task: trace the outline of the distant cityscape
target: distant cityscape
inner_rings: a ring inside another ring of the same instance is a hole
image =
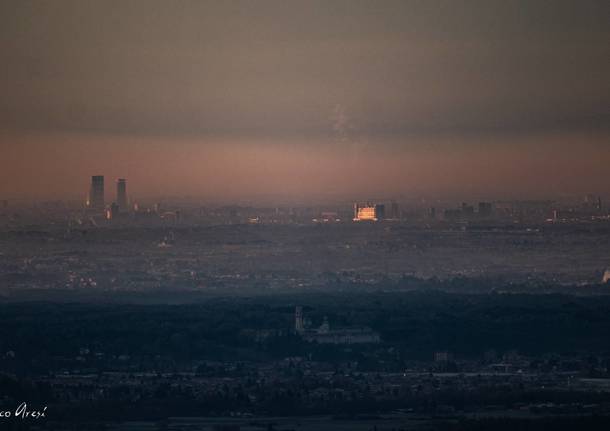
[[[604,239],[610,230],[610,212],[599,195],[589,195],[569,200],[482,201],[477,203],[396,199],[283,206],[229,205],[214,206],[190,199],[137,200],[129,197],[128,178],[117,178],[109,194],[104,175],[91,176],[87,198],[78,204],[58,201],[24,204],[3,200],[0,206],[0,227],[7,250],[0,260],[6,286],[34,288],[76,288],[85,286],[109,289],[144,291],[149,288],[208,289],[219,283],[232,289],[251,288],[253,277],[268,288],[316,288],[339,281],[374,285],[385,280],[396,282],[406,276],[429,279],[501,277],[514,282],[535,280],[563,285],[593,285],[610,281],[610,244]],[[41,255],[31,254],[37,238],[44,239],[48,251]],[[110,251],[104,248],[105,242],[115,242],[118,246]],[[99,259],[90,259],[79,253],[82,248],[90,256],[99,254]]]
[[[340,429],[361,430],[451,429],[455,424],[497,421],[514,426],[519,419],[539,423],[556,418],[605,423],[610,411],[610,355],[607,344],[610,273],[610,214],[601,196],[593,195],[561,200],[485,201],[468,202],[415,199],[367,199],[315,205],[213,205],[186,198],[130,199],[128,178],[113,179],[111,188],[103,175],[91,176],[86,199],[80,202],[59,201],[26,203],[0,201],[0,372],[1,409],[8,408],[26,394],[36,400],[42,392],[54,419],[40,428],[66,431],[76,422],[84,429],[246,431],[260,429],[317,431],[330,421]],[[133,411],[120,410],[123,403],[136,406]],[[102,428],[110,416],[113,428]]]
[[[610,1],[402,0],[12,1],[0,3],[0,431],[610,431],[610,127]]]
[[[205,204],[196,205],[195,199],[167,198],[157,202],[145,199],[146,205],[129,197],[126,178],[116,178],[113,196],[109,200],[104,175],[94,175],[91,180],[84,206],[86,216],[91,222],[99,223],[105,220],[115,223],[141,221],[151,222],[155,219],[177,222],[181,221],[190,222],[207,221],[221,223],[329,223],[366,222],[476,223],[497,221],[517,223],[570,223],[610,221],[610,207],[605,207],[601,195],[586,194],[580,198],[566,198],[559,200],[506,200],[454,203],[448,199],[427,202],[423,198],[400,201],[396,199],[347,203],[313,205],[309,204],[288,206],[248,205],[225,205],[213,207]],[[18,216],[18,211],[30,208],[51,209],[78,212],[79,207],[71,205],[68,201],[43,201],[29,204],[2,199],[0,203],[0,221],[8,222]]]

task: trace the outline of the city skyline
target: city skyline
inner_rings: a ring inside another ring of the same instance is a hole
[[[134,430],[246,431],[563,430],[610,430],[610,183],[607,176],[610,163],[610,1],[604,0],[0,0],[0,428],[19,431]]]

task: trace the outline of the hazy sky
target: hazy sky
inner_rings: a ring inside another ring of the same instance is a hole
[[[484,197],[503,196],[541,197],[590,192],[610,194],[610,1],[430,1],[133,1],[55,1],[0,0],[0,196],[45,198],[85,196],[90,174],[105,174],[108,179],[127,177],[131,195],[187,194],[211,198],[239,199],[263,194],[307,198],[332,194],[362,197],[404,195]]]

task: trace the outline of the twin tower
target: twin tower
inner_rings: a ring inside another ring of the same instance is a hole
[[[87,203],[87,207],[92,209],[105,210],[104,177],[105,176],[100,175],[92,176],[90,189]],[[116,184],[116,203],[119,209],[123,211],[127,210],[127,190],[126,179],[118,178]]]

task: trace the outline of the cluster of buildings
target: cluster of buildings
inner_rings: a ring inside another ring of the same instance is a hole
[[[304,319],[303,311],[302,307],[297,306],[295,310],[295,332],[308,342],[315,342],[321,344],[375,344],[381,341],[378,333],[367,327],[343,328],[331,329],[327,316],[325,316],[321,325],[317,329],[310,328],[311,322]]]
[[[423,208],[413,208],[406,212],[401,212],[397,203],[392,201],[390,205],[368,203],[364,204],[355,203],[353,209],[353,221],[360,221],[401,220],[420,221],[468,222],[487,221],[519,221],[536,223],[541,222],[564,222],[603,221],[609,218],[608,212],[604,210],[602,200],[600,196],[588,194],[579,202],[559,202],[551,200],[498,201],[481,201],[474,204],[463,202],[455,207],[441,208],[433,207]]]
[[[302,414],[341,414],[366,402],[372,411],[415,416],[419,427],[426,416],[477,414],[516,415],[520,417],[554,414],[608,414],[610,407],[608,400],[608,357],[581,356],[524,357],[513,351],[502,355],[502,363],[493,362],[496,352],[486,352],[486,358],[456,359],[444,352],[435,355],[434,360],[394,362],[376,346],[372,346],[370,364],[362,362],[363,357],[337,360],[312,359],[310,355],[275,358],[264,362],[243,360],[233,362],[197,359],[181,360],[172,357],[129,355],[82,347],[70,354],[52,355],[44,373],[32,373],[31,379],[49,390],[53,397],[56,410],[79,401],[95,406],[123,403],[143,407],[166,402],[168,417],[186,416],[177,406],[195,406],[199,415],[218,422],[218,416],[230,416],[233,421],[244,417],[244,429],[251,429],[252,416],[284,415],[283,405]],[[0,363],[6,371],[18,368],[20,361],[29,361],[20,352],[9,351],[0,355]],[[111,429],[159,429],[153,424],[143,427],[144,422],[133,422],[133,427]],[[204,429],[192,425],[167,429]],[[447,370],[447,363],[453,363],[454,371]]]
[[[246,208],[231,206],[210,212],[199,208],[200,216],[205,212],[207,218],[212,218],[216,215],[220,216],[223,222],[235,223],[238,219],[243,223],[255,224],[312,222],[317,223],[340,222],[350,220],[356,222],[375,222],[385,220],[424,222],[439,221],[463,223],[481,221],[512,221],[516,220],[532,222],[572,222],[596,220],[608,220],[610,215],[603,212],[602,200],[599,196],[588,194],[582,201],[562,204],[551,200],[531,201],[499,201],[489,202],[483,201],[473,204],[465,202],[453,208],[422,207],[420,201],[413,208],[402,210],[396,201],[382,203],[376,202],[354,203],[351,216],[349,206],[340,206],[322,209],[309,208],[299,209],[291,208],[287,210],[277,207],[265,212],[266,208]],[[117,214],[128,212],[127,180],[123,178],[116,179],[116,198],[108,205],[105,199],[105,179],[103,175],[91,176],[91,182],[86,207],[104,214],[107,219],[113,219]],[[162,218],[177,218],[181,214],[165,212]],[[161,215],[158,203],[152,212]],[[9,205],[6,201],[0,201],[0,209]],[[133,205],[134,212],[138,212],[137,204]]]
[[[452,209],[445,209],[443,213],[437,212],[437,207],[431,207],[427,209],[427,213],[423,215],[423,218],[430,220],[436,220],[438,216],[447,221],[457,221],[464,220],[485,219],[490,218],[494,213],[494,205],[490,202],[479,202],[477,207],[464,202],[458,208]],[[363,204],[355,203],[353,208],[353,221],[370,221],[393,220],[399,220],[403,218],[403,213],[401,213],[398,203],[392,201],[389,206],[389,210],[386,212],[386,205],[377,203],[376,204],[370,203]],[[421,214],[410,214],[408,218],[422,218]]]
[[[385,205],[381,204],[372,204],[368,203],[364,205],[361,205],[355,202],[354,207],[354,221],[377,221],[381,220],[385,218]]]
[[[120,178],[116,180],[116,200],[107,207],[105,200],[105,181],[103,175],[96,175],[91,178],[90,189],[86,203],[87,208],[99,211],[104,211],[107,219],[112,219],[120,212],[128,211],[127,184],[126,179]]]

